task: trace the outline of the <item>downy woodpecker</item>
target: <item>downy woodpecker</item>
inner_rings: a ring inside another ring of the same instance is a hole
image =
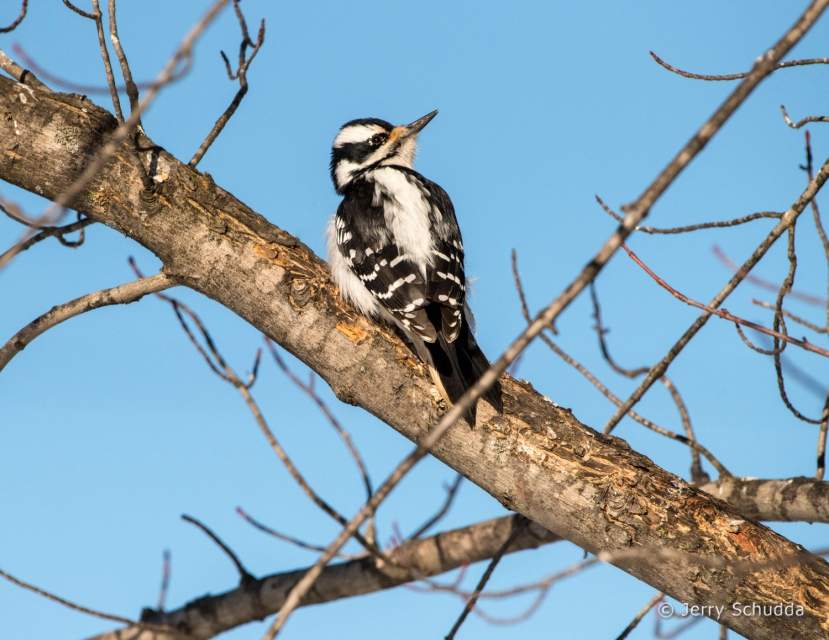
[[[436,110],[410,124],[396,127],[381,119],[359,119],[348,122],[340,130],[333,143],[330,169],[336,192],[344,197],[327,228],[328,256],[333,278],[344,298],[364,315],[394,322],[405,334],[428,367],[439,393],[451,405],[482,376],[490,364],[476,343],[470,325],[471,314],[465,301],[464,249],[452,202],[444,190],[412,169],[418,133],[437,115]],[[502,411],[501,385],[497,382],[484,396],[498,411]],[[475,406],[465,417],[471,427],[475,422]]]

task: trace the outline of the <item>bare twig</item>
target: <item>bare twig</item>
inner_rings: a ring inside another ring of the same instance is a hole
[[[699,466],[699,457],[697,453],[703,454],[719,473],[722,477],[728,477],[732,475],[707,449],[697,442],[692,429],[690,429],[690,418],[686,427],[687,437],[682,436],[652,422],[631,409],[627,414],[644,427],[661,435],[686,445],[691,449],[692,455],[691,479],[703,481],[707,476]],[[540,338],[554,353],[590,381],[599,391],[606,398],[618,407],[622,406],[622,402],[583,365],[567,353],[542,332]],[[521,311],[529,322],[529,312],[527,308],[527,302],[518,269],[517,257],[513,248],[512,253],[512,272],[521,305]],[[685,406],[680,397],[678,405],[681,416]],[[696,470],[698,477],[694,475]]]
[[[57,227],[40,227],[41,230],[36,234],[24,240],[7,251],[0,255],[0,262],[2,262],[5,255],[8,251],[14,251],[16,255],[27,250],[32,246],[50,237],[56,237],[62,245],[72,248],[76,248],[82,245],[84,241],[84,229],[95,222],[89,218],[84,218],[68,225]],[[64,236],[75,231],[79,232],[78,240],[74,241],[66,240]]]
[[[325,547],[308,543],[291,536],[279,532],[256,520],[241,508],[237,507],[236,512],[250,524],[261,531],[278,539],[295,545],[301,548],[313,551],[320,552],[324,551]],[[339,553],[338,557],[349,559],[353,559],[365,557],[365,553],[357,555]]]
[[[829,357],[829,351],[818,347],[805,340],[797,340],[787,335],[735,316],[724,309],[718,309],[712,306],[700,303],[691,299],[674,289],[647,267],[627,246],[623,244],[623,247],[632,259],[641,267],[660,285],[677,298],[689,305],[729,321],[746,326],[760,332],[817,354]]]
[[[14,577],[4,571],[0,570],[0,576],[20,587],[33,592],[73,610],[92,616],[103,619],[114,621],[140,628],[148,629],[163,632],[175,632],[175,629],[165,625],[159,625],[140,622],[131,620],[123,617],[105,613],[76,604]]]
[[[72,92],[85,95],[110,94],[110,86],[92,85],[77,83],[51,73],[35,61],[32,56],[16,41],[12,46],[13,51],[28,68],[53,85],[66,89]],[[175,72],[172,82],[186,74],[191,65],[191,59],[187,58],[182,67]],[[139,90],[147,89],[153,85],[153,81],[135,82]],[[115,84],[119,93],[126,92],[126,84]],[[84,17],[94,20],[96,16],[85,13]]]
[[[76,6],[69,0],[63,0],[63,3],[71,10],[82,17],[94,20],[95,18],[94,14],[85,11],[81,9]]]
[[[28,4],[28,0],[23,0],[21,10],[18,16],[9,26],[4,28],[0,28],[0,33],[8,33],[14,30],[22,21],[26,16]]]
[[[701,75],[683,71],[670,65],[657,56],[652,50],[650,54],[656,62],[668,70],[684,77],[709,81],[727,81],[745,78],[749,75],[749,72],[724,75]],[[829,64],[829,58],[818,58],[812,59],[797,60],[776,64],[773,70],[792,67],[817,64]]]
[[[176,285],[175,281],[162,273],[151,277],[89,294],[55,307],[20,330],[4,345],[0,348],[0,372],[8,364],[10,360],[42,333],[68,319],[100,307],[118,304],[128,304],[137,300],[148,294],[160,291]]]
[[[159,298],[171,304],[182,328],[192,343],[215,374],[236,388],[245,401],[255,420],[274,451],[299,486],[318,507],[342,525],[346,525],[348,521],[316,493],[297,468],[275,437],[258,405],[250,393],[250,388],[255,380],[255,371],[258,366],[259,358],[258,354],[251,379],[248,383],[244,383],[220,353],[208,331],[197,314],[186,305],[171,297],[161,294],[157,294]],[[387,561],[392,562],[376,545],[357,531],[353,536],[369,552]],[[192,319],[204,339],[207,349],[203,347],[193,333],[185,319],[185,315]],[[130,264],[137,274],[141,273],[134,261],[130,258]]]
[[[827,308],[827,299],[822,298],[803,292],[793,290],[787,294],[788,298],[796,299],[806,303]],[[712,248],[715,257],[730,270],[735,273],[739,273],[744,269],[733,262],[728,256],[716,243]],[[779,291],[779,285],[749,273],[744,276],[745,281],[760,287],[776,293]],[[812,197],[811,201],[815,201]]]
[[[686,436],[690,442],[695,442],[696,439],[691,422],[689,413],[686,405],[672,380],[663,374],[662,381],[677,406]],[[703,471],[700,460],[698,448],[690,446],[692,461],[690,471],[692,483],[697,486],[710,482],[710,477]]]
[[[712,309],[718,308],[768,251],[776,241],[797,218],[815,196],[829,177],[829,160],[828,158],[814,178],[792,206],[783,216],[780,221],[727,283],[708,305]],[[712,313],[706,309],[673,346],[665,357],[652,367],[645,379],[634,392],[610,418],[604,428],[604,433],[610,433],[618,423],[643,396],[656,380],[662,376],[676,357],[696,334],[707,322]]]
[[[776,212],[759,212],[742,217],[730,220],[697,224],[681,227],[663,229],[650,226],[636,226],[634,230],[650,234],[677,234],[712,228],[721,228],[734,226],[746,223],[757,219],[766,218],[772,218],[779,219],[783,214]],[[620,222],[624,219],[609,207],[597,194],[595,198],[604,211],[616,220]]]
[[[780,336],[773,336],[773,347],[772,354],[774,361],[779,393],[785,405],[795,417],[804,422],[812,424],[820,424],[820,420],[809,418],[796,409],[789,398],[785,388],[785,382],[781,358],[781,353],[792,340],[784,340],[781,345],[781,336],[788,336],[787,330],[782,312],[782,305],[784,297],[791,292],[794,282],[797,264],[797,259],[795,249],[795,223],[789,227],[788,234],[787,255],[789,262],[789,270],[779,290],[775,306],[775,313],[773,319],[773,328]]]
[[[658,640],[671,640],[679,636],[686,631],[700,622],[704,618],[700,616],[691,617],[687,620],[672,630],[666,631],[662,631],[662,625],[664,621],[662,617],[657,614],[654,629],[654,637]]]
[[[825,400],[820,423],[817,450],[817,470],[815,476],[816,480],[823,480],[825,472],[825,468],[826,464],[825,460],[826,456],[827,432],[829,429],[829,392],[827,392],[827,396]]]
[[[216,122],[213,128],[189,162],[190,167],[195,168],[237,109],[248,90],[246,73],[256,55],[264,42],[265,28],[265,20],[263,19],[260,26],[256,43],[250,39],[247,26],[239,4],[239,0],[234,0],[234,7],[242,33],[242,41],[240,47],[238,68],[236,72],[232,72],[228,58],[223,51],[220,52],[225,64],[227,73],[230,80],[238,80],[240,87],[231,103],[225,111]],[[252,48],[250,56],[246,57],[248,47]]]
[[[592,305],[593,305],[593,318],[596,323],[593,327],[597,334],[600,348],[603,358],[614,371],[628,378],[634,378],[647,373],[649,367],[642,367],[635,369],[625,369],[617,364],[610,354],[604,336],[610,330],[603,327],[601,320],[601,311],[595,286],[595,282],[591,282],[589,287]]]
[[[47,219],[63,208],[70,206],[73,201],[119,148],[122,141],[131,135],[142,114],[154,100],[161,89],[175,79],[181,78],[181,74],[176,73],[181,62],[191,58],[193,46],[207,27],[218,15],[230,0],[217,0],[190,30],[184,38],[176,51],[147,92],[135,111],[113,131],[108,142],[99,150],[80,176],[62,193],[53,199],[53,203],[45,210],[43,217]],[[9,257],[0,261],[0,269],[17,253],[7,252],[3,255]]]
[[[109,89],[115,112],[116,118],[119,123],[124,123],[124,119],[117,88],[106,43],[102,14],[99,4],[99,0],[92,0],[93,10],[92,18],[95,23],[97,31],[101,56],[105,69],[107,84]]]
[[[162,580],[160,588],[157,609],[160,612],[164,610],[170,581],[171,569],[171,555],[169,550],[164,550],[163,555],[162,576]]]
[[[829,265],[829,239],[823,225],[816,199],[812,199],[811,204],[815,225],[823,247],[827,265]],[[807,163],[805,167],[801,166],[806,172],[809,181],[813,180],[813,159],[810,136],[810,131],[805,131],[805,146]],[[829,328],[829,303],[825,304],[826,312],[826,324],[828,330]],[[827,290],[829,290],[829,277],[827,280]],[[829,295],[826,299],[829,300]]]
[[[781,105],[782,114],[787,125],[792,128],[798,129],[809,123],[829,122],[829,117],[825,116],[811,116],[805,117],[796,123],[793,122],[789,117],[785,108],[785,106]]]
[[[185,514],[181,516],[182,520],[190,523],[196,526],[216,543],[231,559],[240,575],[240,580],[245,581],[254,577],[248,572],[235,553],[209,528],[198,520]]]
[[[498,550],[490,562],[472,594],[470,596],[461,614],[444,640],[453,640],[457,632],[469,614],[475,607],[477,601],[492,574],[509,546],[512,544],[523,529],[526,523],[526,518],[519,518],[514,524],[514,528],[510,536]]]
[[[38,89],[47,92],[51,92],[51,89],[38,80],[36,76],[31,72],[25,69],[9,58],[6,53],[0,50],[0,68],[17,81],[29,87]]]
[[[181,62],[191,57],[194,44],[208,26],[231,0],[217,0],[205,13],[186,35],[178,48],[154,82],[148,89],[143,99],[127,121],[116,129],[107,145],[97,154],[95,159],[78,179],[65,192],[55,199],[55,205],[66,206],[86,185],[90,180],[117,149],[120,142],[126,138],[138,123],[141,115],[154,100],[161,89],[174,79],[181,78],[176,73]]]
[[[655,424],[632,410],[629,410],[628,416],[654,432],[689,446],[693,452],[698,452],[707,458],[722,477],[728,477],[732,475],[709,451],[695,440],[691,431],[691,437],[685,437]],[[564,351],[546,335],[542,333],[539,337],[548,347],[568,364],[573,367],[586,378],[607,398],[618,407],[622,405],[622,401],[618,398],[589,371],[581,364]],[[516,254],[513,249],[512,256],[513,273],[525,319],[529,317],[523,288],[517,266]],[[692,480],[694,470],[692,466]],[[700,479],[704,478],[700,474]]]
[[[308,384],[304,383],[293,373],[279,354],[273,342],[265,335],[265,343],[276,363],[286,376],[298,387],[309,396],[323,413],[345,443],[361,474],[368,498],[372,495],[372,484],[366,467],[361,455],[354,445],[350,435],[341,425],[327,405],[315,391],[313,387],[313,372]]]
[[[447,494],[446,498],[442,506],[435,515],[428,520],[409,537],[409,539],[415,539],[419,538],[427,531],[444,517],[452,504],[463,479],[462,475],[458,474],[454,482],[450,485],[445,487]]]
[[[139,96],[137,87],[133,79],[130,68],[117,31],[116,10],[116,0],[108,0],[108,6],[110,38],[117,55],[126,87],[126,91],[130,104],[131,113],[135,112],[139,107]],[[136,126],[141,127],[140,115]]]
[[[496,618],[487,614],[478,607],[474,608],[473,612],[488,623],[498,625],[511,625],[519,623],[530,617],[538,608],[543,601],[552,586],[563,579],[576,575],[586,569],[597,565],[600,561],[594,557],[572,565],[561,571],[535,582],[504,590],[480,593],[480,599],[503,599],[537,591],[537,597],[523,613],[507,618]],[[463,591],[457,585],[442,585],[432,581],[426,581],[429,587],[422,591],[439,591],[448,592],[465,599],[471,598],[472,593]],[[418,590],[415,586],[411,590]]]
[[[781,310],[782,314],[796,322],[818,333],[825,334],[829,331],[829,327],[821,327],[802,318],[786,310]],[[757,300],[752,298],[751,302],[756,305],[767,309],[774,310],[775,306],[767,302]]]
[[[593,317],[596,323],[594,328],[598,336],[600,349],[604,359],[616,373],[632,379],[645,374],[649,371],[649,367],[642,367],[635,369],[626,369],[618,365],[611,356],[604,336],[610,331],[602,325],[601,311],[594,281],[590,286],[591,299],[593,306]],[[675,385],[667,376],[663,376],[662,381],[677,406],[688,441],[693,442],[695,438],[687,409]],[[699,451],[691,445],[690,450],[692,458],[691,471],[692,481],[696,484],[709,482],[710,478],[703,472],[700,462]],[[665,435],[672,433],[660,428],[654,430]]]
[[[637,614],[629,624],[615,640],[625,640],[629,635],[638,625],[647,613],[663,599],[665,594],[660,592],[655,595]]]
[[[814,0],[792,27],[776,44],[756,61],[752,71],[634,203],[627,206],[625,220],[560,296],[556,298],[510,346],[492,366],[454,405],[421,441],[417,448],[395,469],[386,481],[352,519],[317,562],[293,588],[278,616],[264,638],[270,640],[274,638],[315,582],[324,567],[400,481],[420,461],[455,422],[469,411],[473,404],[495,383],[498,378],[531,341],[555,320],[599,273],[633,230],[647,215],[653,205],[687,165],[706,145],[727,120],[777,64],[806,33],[829,5],[829,0]]]

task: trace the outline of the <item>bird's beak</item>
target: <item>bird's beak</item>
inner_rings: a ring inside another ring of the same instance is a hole
[[[438,109],[405,126],[401,127],[404,131],[401,137],[404,138],[414,137],[418,135],[423,128],[438,114]]]

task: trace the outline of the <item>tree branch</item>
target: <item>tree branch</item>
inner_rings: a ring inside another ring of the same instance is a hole
[[[706,603],[803,601],[807,613],[797,620],[803,635],[817,637],[826,633],[825,611],[829,608],[829,566],[822,559],[743,575],[735,581],[712,579],[703,558],[716,555],[726,563],[747,558],[755,562],[799,555],[799,547],[763,526],[747,521],[736,539],[727,524],[745,517],[736,510],[698,491],[615,438],[603,437],[534,391],[530,385],[503,376],[505,411],[501,416],[482,403],[475,432],[460,424],[450,429],[431,453],[497,498],[503,504],[593,553],[624,549],[688,551],[700,556],[700,562],[681,556],[665,559],[657,553],[642,553],[634,562],[621,558],[617,564],[632,575],[681,601]],[[406,346],[388,330],[368,322],[343,303],[330,279],[326,265],[299,241],[269,223],[212,182],[163,151],[157,151],[158,173],[168,176],[160,188],[157,209],[149,211],[140,198],[142,187],[138,166],[112,158],[81,191],[75,203],[82,214],[119,230],[159,256],[169,276],[221,303],[301,359],[327,381],[340,399],[363,407],[416,443],[422,440],[441,412],[432,399],[430,379],[410,357]],[[20,186],[43,185],[44,197],[55,198],[74,181],[103,145],[114,124],[112,116],[84,101],[85,112],[68,97],[43,94],[43,100],[21,104],[10,80],[0,79],[0,106],[18,122],[20,134],[0,122],[0,142],[8,148],[17,143],[30,151],[20,158],[0,157],[0,178]],[[630,210],[621,231],[596,259],[604,262],[669,184],[782,55],[786,54],[828,1],[815,4],[771,56],[765,56],[749,86],[728,102]],[[729,626],[747,637],[758,639],[792,637],[782,619],[729,618]],[[71,149],[52,124],[59,118],[78,132]],[[130,156],[125,142],[116,148],[117,159]]]
[[[301,606],[307,606],[380,591],[423,578],[439,575],[466,565],[492,558],[514,532],[519,516],[506,516],[421,539],[409,541],[390,551],[401,566],[378,563],[372,556],[328,566]],[[302,569],[252,580],[228,592],[195,600],[176,610],[167,612],[147,610],[141,621],[188,629],[187,640],[206,640],[223,632],[275,613],[281,608],[290,589],[306,571]],[[536,548],[561,539],[537,524],[529,523],[509,546],[507,553]],[[183,640],[181,636],[131,628],[106,633],[89,640]]]
[[[77,315],[105,306],[133,303],[146,295],[176,286],[176,281],[162,273],[148,278],[88,294],[61,305],[56,306],[29,324],[18,332],[4,345],[0,349],[0,372],[4,369],[11,359],[21,351],[36,338],[51,328]]]

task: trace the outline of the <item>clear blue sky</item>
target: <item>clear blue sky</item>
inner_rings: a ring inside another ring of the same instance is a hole
[[[423,133],[417,168],[451,194],[464,234],[479,341],[493,359],[523,328],[508,259],[515,247],[533,310],[549,302],[592,255],[616,224],[593,201],[596,193],[615,209],[636,197],[734,87],[728,83],[702,83],[674,76],[652,62],[649,49],[680,67],[706,74],[743,71],[787,29],[807,3],[523,2],[272,2],[244,0],[252,31],[262,16],[268,21],[266,43],[249,74],[251,92],[200,166],[224,188],[323,255],[323,227],[338,204],[327,173],[330,144],[341,123],[369,115],[404,124],[436,108],[441,112]],[[325,545],[338,529],[303,497],[270,451],[235,391],[211,374],[179,329],[168,307],[151,297],[129,307],[105,309],[71,320],[33,342],[0,376],[0,568],[86,606],[130,617],[156,602],[164,548],[173,552],[168,608],[236,585],[233,566],[204,535],[178,518],[184,512],[204,520],[230,544],[257,575],[309,565],[315,556],[267,538],[236,517],[237,505],[282,531]],[[784,126],[778,106],[785,103],[794,118],[826,113],[826,67],[788,69],[768,79],[652,211],[651,225],[674,226],[787,208],[805,186],[803,135]],[[698,436],[736,475],[784,477],[813,474],[816,428],[796,421],[779,402],[771,361],[743,347],[730,324],[712,321],[669,371],[688,404]],[[45,242],[17,258],[0,276],[0,341],[55,304],[132,279],[126,258],[132,254],[147,274],[160,266],[153,256],[108,228],[93,225],[78,251]],[[556,586],[536,615],[516,629],[469,619],[458,638],[615,638],[654,591],[612,567],[601,567]],[[463,606],[456,597],[399,590],[299,611],[284,632],[284,638],[439,638],[446,634]],[[254,391],[280,439],[321,493],[347,515],[362,501],[360,481],[342,446],[309,402],[266,359]],[[626,366],[643,366],[660,358],[697,315],[661,290],[624,256],[617,256],[597,281],[613,354]],[[162,95],[143,120],[150,137],[186,163],[236,91],[224,76],[219,48],[234,56],[240,34],[231,10],[199,42],[193,72]],[[742,228],[668,237],[637,236],[629,243],[649,265],[684,293],[708,301],[731,275],[711,254],[714,243],[741,262],[774,224],[762,220]],[[71,13],[58,1],[35,1],[18,31],[0,37],[3,51],[17,41],[49,71],[81,83],[104,84],[93,24]],[[136,78],[153,78],[207,3],[146,0],[119,5],[120,33]],[[9,639],[88,636],[112,628],[112,624],[86,617],[0,581],[0,636]],[[612,413],[612,405],[542,345],[532,346],[517,374],[598,430]],[[454,472],[428,459],[394,493],[378,517],[381,540],[389,540],[393,523],[410,532],[436,509]],[[360,410],[340,404],[323,388],[380,482],[412,445]],[[249,368],[262,336],[223,308],[188,291],[173,291],[203,316],[227,358],[243,373]],[[635,385],[613,374],[599,356],[586,297],[561,317],[559,343],[624,397]],[[502,588],[539,579],[580,559],[582,551],[565,543],[507,558],[491,582]],[[626,420],[615,432],[665,468],[688,478],[688,451]],[[796,287],[821,296],[826,290],[826,264],[809,220],[802,221]],[[443,527],[461,526],[506,513],[496,501],[467,482]],[[660,386],[639,409],[667,429],[681,430],[676,410]],[[770,319],[749,300],[773,295],[744,284],[725,306],[754,320]],[[826,525],[774,526],[809,548],[827,547]],[[791,57],[825,57],[829,22],[824,18]],[[786,273],[783,243],[762,262],[757,273],[778,283]],[[793,383],[790,396],[805,413],[818,415],[823,398]],[[824,381],[829,369],[818,357],[792,353],[793,362]],[[829,154],[829,125],[812,127],[816,163]],[[0,192],[37,213],[45,203],[3,184]],[[241,640],[262,637],[263,625],[251,625],[223,636]],[[527,602],[485,604],[496,615],[515,615]],[[7,247],[21,230],[3,217],[0,238]],[[821,309],[792,303],[791,310],[822,323]],[[688,638],[715,637],[714,624],[704,621]],[[650,618],[631,638],[651,638]],[[466,581],[472,587],[484,566],[475,566]],[[4,2],[0,23],[17,14]],[[110,109],[106,95],[93,98]]]

